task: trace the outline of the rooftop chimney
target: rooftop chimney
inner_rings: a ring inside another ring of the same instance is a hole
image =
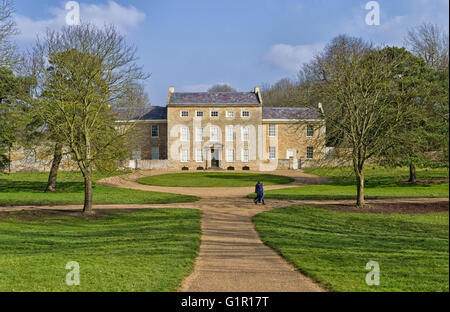
[[[170,100],[171,96],[175,91],[175,89],[172,85],[169,89],[168,97],[167,101],[167,105],[171,104],[170,103]]]
[[[263,100],[262,102],[262,97],[261,92],[259,87],[255,87],[254,89],[254,93],[257,94],[259,100],[262,105]]]
[[[322,103],[319,102],[318,105],[318,107],[322,114],[324,114],[323,106]]]

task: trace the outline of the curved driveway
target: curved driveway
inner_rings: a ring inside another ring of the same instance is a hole
[[[183,282],[180,290],[191,292],[213,291],[230,292],[278,292],[323,291],[318,285],[302,274],[269,247],[263,244],[254,228],[252,221],[252,217],[266,209],[274,209],[275,205],[266,206],[256,205],[250,200],[245,197],[254,191],[254,187],[201,188],[193,187],[163,187],[144,185],[135,182],[140,178],[151,175],[168,173],[155,171],[145,171],[123,176],[107,178],[99,183],[108,186],[191,195],[201,197],[200,202],[180,205],[171,204],[170,206],[197,208],[203,210],[202,223],[202,236],[200,249],[193,272]],[[286,185],[268,186],[264,189],[269,190],[304,185],[325,183],[326,179],[291,171],[287,172],[280,171],[273,174],[287,175],[293,177],[295,181]],[[286,202],[278,203],[275,207],[286,206]]]

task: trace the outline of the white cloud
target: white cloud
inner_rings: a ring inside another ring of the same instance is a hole
[[[409,29],[416,27],[424,22],[437,24],[447,31],[449,19],[448,10],[449,4],[448,0],[431,1],[427,0],[417,0],[411,2],[408,10],[404,10],[402,15],[395,15],[381,3],[380,9],[381,11],[381,26],[370,26],[365,23],[365,16],[369,11],[365,10],[363,5],[357,8],[352,11],[352,18],[343,20],[336,29],[338,33],[344,33],[355,36],[359,36],[373,41],[378,44],[399,45],[403,45],[405,37]]]
[[[313,58],[315,54],[323,49],[324,45],[323,43],[315,43],[317,44],[305,45],[299,45],[279,44],[273,45],[265,55],[264,60],[287,72],[292,73],[296,73],[301,68],[302,64],[308,62]]]
[[[137,27],[146,17],[145,13],[141,12],[133,6],[122,6],[114,1],[110,0],[105,4],[90,4],[80,3],[80,10],[81,20],[85,22],[89,22],[97,26],[101,27],[107,24],[112,24],[116,26],[119,31],[125,34],[129,32],[133,28]],[[36,35],[40,35],[44,34],[47,28],[52,29],[58,29],[65,25],[66,15],[69,12],[64,10],[64,6],[50,9],[51,19],[34,20],[22,15],[16,15],[16,22],[21,33],[18,37],[19,40],[26,41],[35,41]]]

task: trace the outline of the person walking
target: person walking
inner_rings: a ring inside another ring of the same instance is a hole
[[[254,201],[255,204],[261,203],[261,201],[263,205],[265,205],[264,196],[264,184],[259,181],[258,182],[255,187],[255,192],[257,195],[257,196]]]
[[[260,181],[259,180],[255,186],[255,192],[257,196],[256,197],[254,201],[255,204],[258,204],[258,202],[261,202],[261,193],[262,185]]]
[[[260,190],[260,203],[262,200],[262,204],[265,205],[264,194],[264,183],[261,183]]]

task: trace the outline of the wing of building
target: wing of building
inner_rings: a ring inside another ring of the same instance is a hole
[[[252,92],[184,93],[176,92],[171,86],[166,107],[155,106],[138,118],[131,146],[131,166],[145,169],[162,168],[190,170],[216,169],[233,170],[258,170],[267,171],[279,169],[297,169],[308,162],[320,158],[325,148],[325,125],[320,105],[316,109],[297,107],[293,108],[263,107],[263,101],[259,87]]]

